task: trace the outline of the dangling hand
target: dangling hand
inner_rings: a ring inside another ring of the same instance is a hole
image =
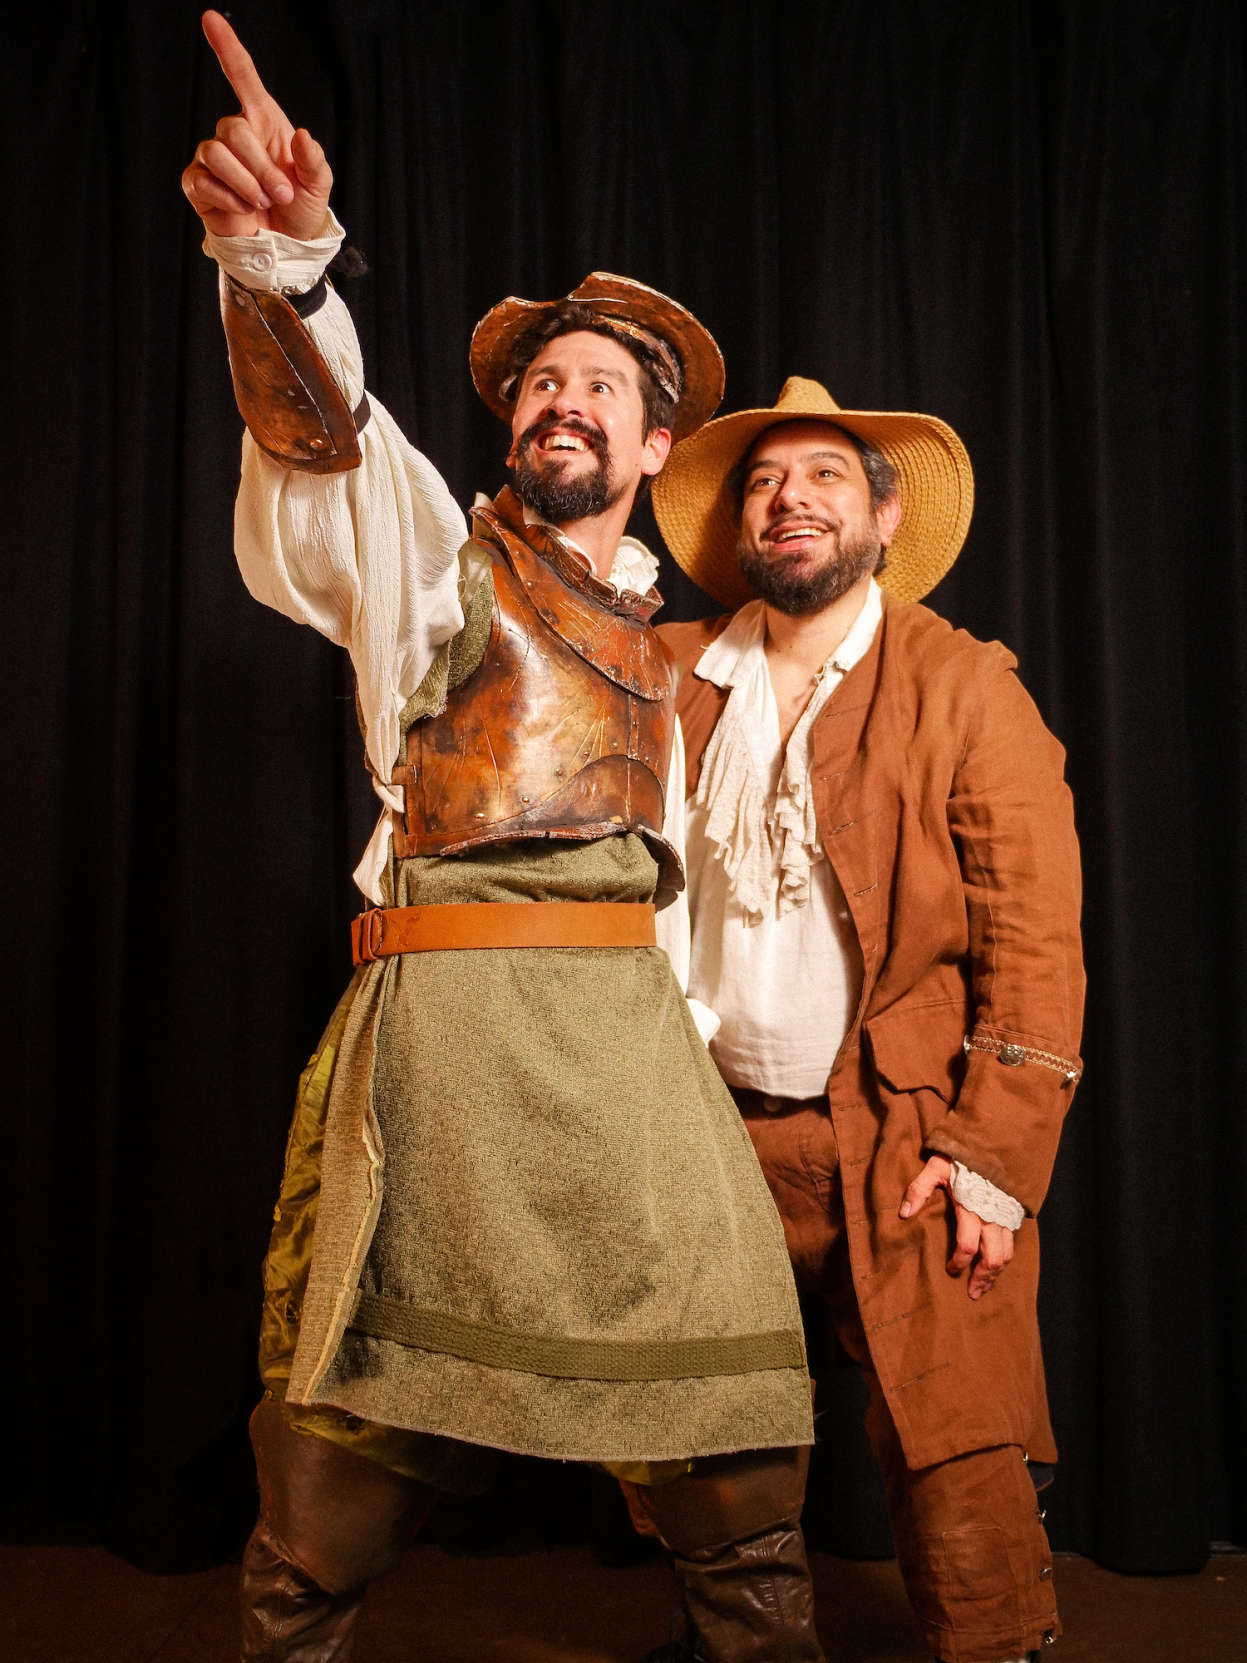
[[[907,1190],[899,1212],[902,1218],[914,1217],[936,1189],[943,1189],[954,1204],[956,1215],[956,1247],[946,1266],[949,1275],[955,1277],[972,1265],[968,1286],[969,1298],[977,1300],[990,1290],[1013,1256],[1013,1232],[1005,1226],[985,1221],[955,1200],[951,1191],[952,1164],[943,1156],[932,1156]]]
[[[209,10],[203,14],[203,30],[241,104],[241,114],[223,118],[217,125],[215,137],[200,144],[182,176],[182,189],[209,231],[221,236],[248,236],[265,227],[305,241],[319,235],[324,227],[333,175],[320,146],[304,128],[296,129],[262,84],[253,61],[222,14]]]

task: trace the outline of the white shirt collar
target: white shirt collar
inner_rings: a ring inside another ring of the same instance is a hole
[[[765,603],[760,598],[741,608],[725,631],[705,651],[696,667],[697,676],[724,688],[734,686],[753,672],[765,646]],[[841,643],[823,666],[820,678],[831,668],[845,675],[869,650],[882,616],[882,592],[872,576],[866,597],[857,617]]]

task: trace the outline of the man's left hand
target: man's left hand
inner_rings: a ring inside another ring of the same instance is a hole
[[[937,1189],[943,1189],[953,1203],[956,1214],[956,1247],[946,1266],[949,1275],[955,1277],[971,1265],[968,1289],[969,1297],[975,1301],[989,1291],[1013,1255],[1013,1232],[1002,1225],[986,1222],[956,1201],[951,1192],[951,1163],[944,1156],[932,1156],[907,1190],[899,1212],[902,1218],[914,1217]]]

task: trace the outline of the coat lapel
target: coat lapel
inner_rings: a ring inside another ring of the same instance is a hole
[[[879,809],[868,783],[866,731],[876,706],[888,619],[886,609],[867,654],[849,671],[813,725],[811,766],[815,811],[825,853],[844,891],[856,929],[864,961],[863,1002],[873,981],[883,949],[884,919],[880,882]]]

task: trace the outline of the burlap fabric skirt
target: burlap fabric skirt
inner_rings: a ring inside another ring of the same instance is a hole
[[[665,954],[656,948],[443,951],[390,958],[358,972],[302,1082],[268,1262],[261,1367],[292,1419],[402,1470],[454,1488],[473,1488],[473,1446],[608,1463],[671,1462],[729,1450],[812,1442],[810,1399],[798,1307],[781,1226],[740,1117],[700,1039]],[[658,868],[639,837],[623,836],[588,844],[524,842],[453,859],[409,859],[391,868],[394,905],[501,900],[647,900]]]

